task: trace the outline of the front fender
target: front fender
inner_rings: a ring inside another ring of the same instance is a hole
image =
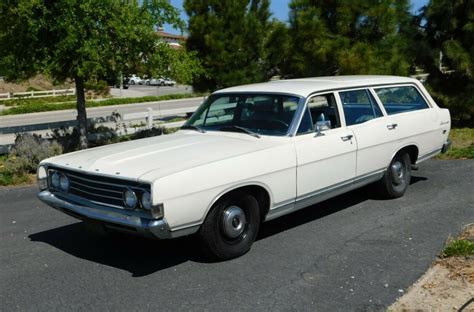
[[[172,230],[202,223],[213,204],[226,193],[242,186],[257,185],[266,189],[270,197],[271,205],[296,197],[296,157],[293,145],[286,144],[269,149],[214,162],[172,174],[161,178],[153,183],[153,192],[156,196],[158,201],[164,203],[164,214]]]

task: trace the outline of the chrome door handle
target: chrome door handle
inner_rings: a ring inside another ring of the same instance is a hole
[[[353,135],[345,135],[347,136],[343,136],[341,137],[342,141],[347,141],[352,139],[353,137]]]
[[[399,125],[395,123],[393,124],[387,125],[388,130],[392,130],[397,129],[395,128]]]

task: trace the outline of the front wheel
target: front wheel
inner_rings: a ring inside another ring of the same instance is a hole
[[[384,197],[389,198],[397,198],[403,196],[408,187],[410,183],[411,177],[411,163],[410,156],[405,152],[401,152],[396,155],[392,160],[385,173],[383,177],[379,182],[379,188],[380,192]]]
[[[244,254],[249,250],[257,235],[260,223],[259,205],[257,201],[252,195],[242,192],[236,192],[224,197],[215,204],[207,216],[198,233],[205,255],[210,259],[221,260],[226,260],[238,257]]]

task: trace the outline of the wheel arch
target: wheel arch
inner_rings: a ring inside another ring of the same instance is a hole
[[[419,149],[417,145],[413,143],[411,143],[398,148],[396,152],[394,153],[393,154],[390,160],[390,161],[398,154],[402,152],[407,152],[410,158],[410,161],[412,165],[416,164],[419,154]]]
[[[267,186],[261,183],[257,182],[250,182],[248,183],[234,186],[226,189],[218,194],[212,201],[209,205],[204,215],[203,220],[206,218],[210,211],[215,205],[216,203],[224,197],[236,192],[242,191],[247,192],[254,196],[257,201],[259,205],[260,218],[262,221],[265,220],[265,215],[269,212],[273,197],[271,192]]]

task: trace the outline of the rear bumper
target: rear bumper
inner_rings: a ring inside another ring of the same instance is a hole
[[[441,153],[446,153],[449,149],[452,143],[453,142],[449,139],[448,138],[446,142],[443,146],[441,150]]]
[[[47,190],[41,192],[37,195],[40,200],[53,208],[79,219],[84,220],[92,220],[99,221],[109,228],[119,231],[133,234],[137,234],[141,236],[162,239],[166,239],[171,238],[171,233],[168,224],[164,219],[158,220],[149,219],[138,215],[132,211],[111,208],[95,205],[87,206],[63,200]]]

